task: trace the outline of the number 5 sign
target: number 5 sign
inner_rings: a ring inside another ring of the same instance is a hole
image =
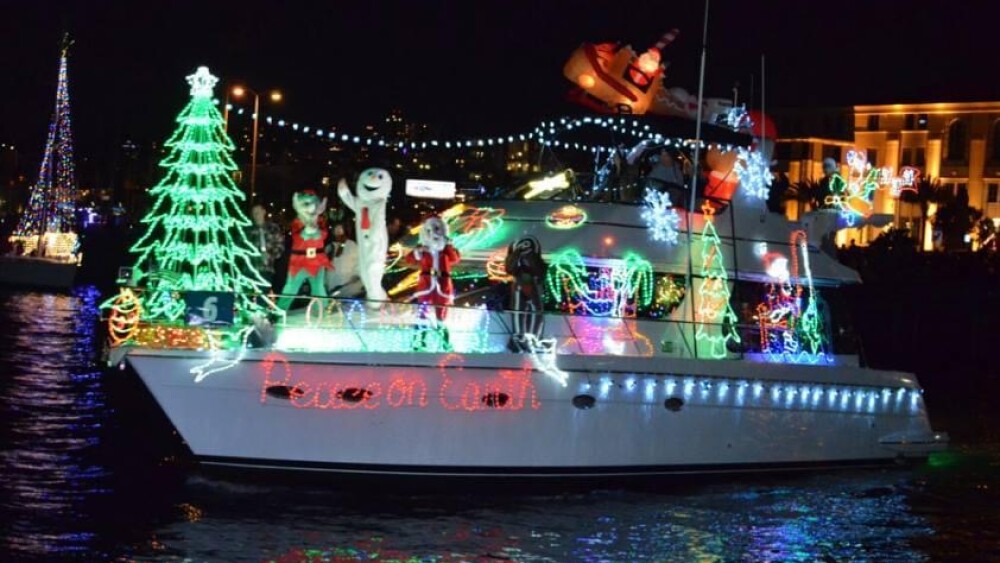
[[[232,324],[234,317],[234,297],[233,293],[201,291],[193,291],[184,293],[184,299],[186,307],[186,322],[190,325],[219,324]]]

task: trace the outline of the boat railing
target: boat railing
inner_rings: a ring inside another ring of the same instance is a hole
[[[674,318],[647,318],[583,315],[559,311],[530,311],[461,304],[443,306],[395,301],[378,302],[352,298],[287,296],[305,302],[305,306],[286,311],[276,306],[282,295],[254,296],[249,314],[235,315],[221,309],[216,294],[197,292],[198,303],[189,299],[174,317],[147,318],[142,311],[142,290],[129,288],[107,304],[110,345],[178,349],[222,349],[251,347],[285,352],[328,353],[353,352],[377,353],[446,352],[473,354],[517,352],[604,356],[721,359],[793,363],[832,364],[835,358],[825,351],[797,350],[776,355],[761,350],[761,327],[755,323],[717,324],[693,322]]]

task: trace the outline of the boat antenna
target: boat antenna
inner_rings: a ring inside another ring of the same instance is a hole
[[[65,32],[60,42],[60,48],[61,56],[66,56],[70,47],[76,42],[71,39],[69,33]]]
[[[765,85],[765,81],[766,77],[765,72],[765,56],[763,53],[761,56],[761,109],[760,113],[761,125],[760,129],[761,135],[761,141],[760,149],[763,155],[764,144],[766,141],[768,131],[766,127],[765,98],[765,94],[766,90]]]
[[[703,104],[705,71],[706,63],[709,8],[710,0],[705,0],[705,6],[703,28],[703,35],[700,66],[694,155],[690,188],[689,207],[686,224],[686,234],[688,250],[688,260],[687,269],[689,304],[692,327],[694,326],[695,318],[692,248],[692,223],[696,202],[697,181],[699,173],[702,122],[704,108]],[[697,338],[693,338],[695,356],[697,359]]]

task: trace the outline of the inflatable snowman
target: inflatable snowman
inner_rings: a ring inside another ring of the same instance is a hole
[[[368,168],[361,173],[356,184],[356,194],[352,194],[345,179],[341,179],[338,186],[338,195],[345,205],[354,212],[356,225],[358,273],[369,301],[386,301],[388,297],[382,285],[388,246],[388,235],[386,223],[386,208],[392,185],[391,177],[388,171],[380,168]]]

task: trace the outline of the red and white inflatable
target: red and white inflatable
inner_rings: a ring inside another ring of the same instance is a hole
[[[405,257],[405,262],[420,267],[420,274],[416,290],[412,296],[418,303],[435,307],[435,315],[438,321],[443,321],[447,314],[447,305],[452,305],[454,298],[454,288],[451,276],[452,267],[460,260],[460,252],[449,242],[447,225],[440,217],[432,216],[423,221],[419,234],[420,245]]]

